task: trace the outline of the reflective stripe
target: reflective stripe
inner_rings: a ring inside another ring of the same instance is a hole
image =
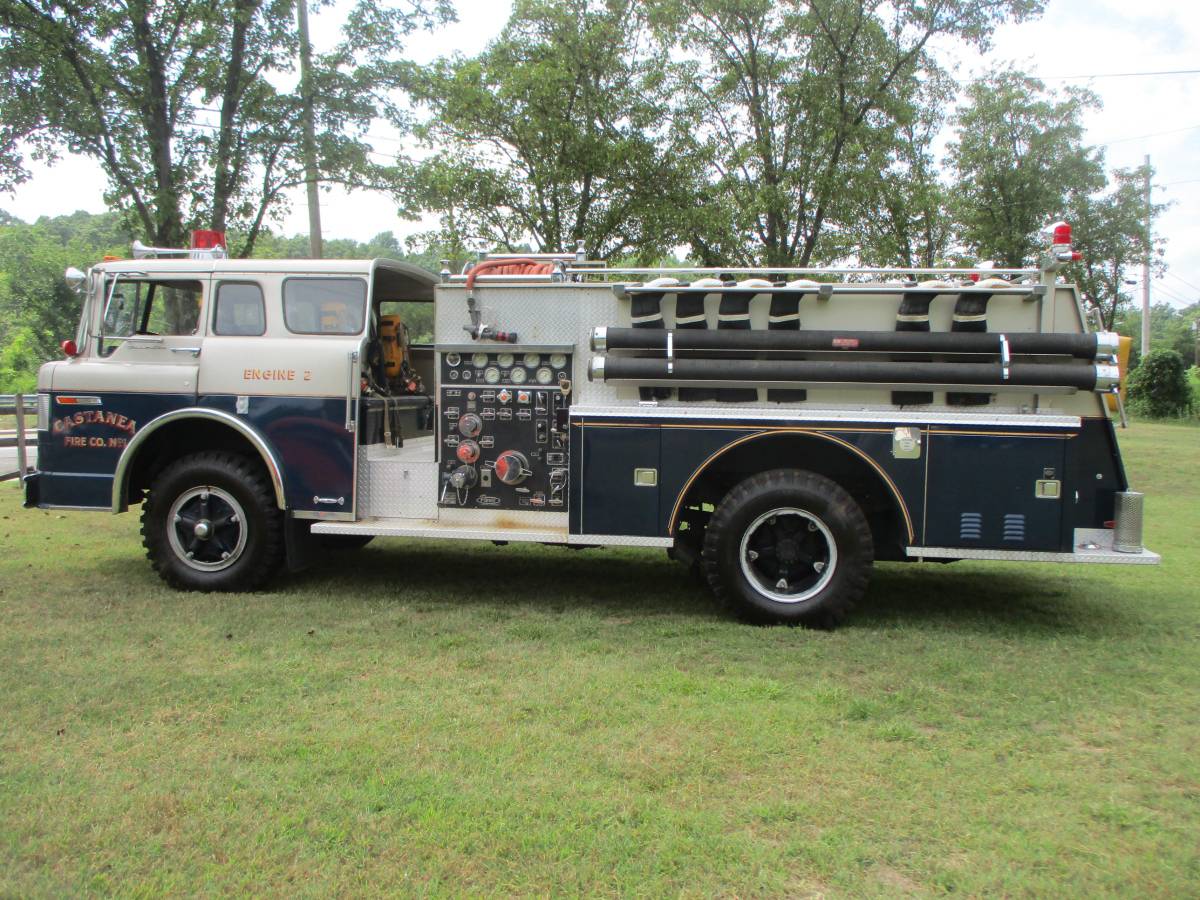
[[[676,317],[676,324],[690,324],[698,322],[707,322],[707,316],[702,314],[700,315],[681,317]]]
[[[734,322],[749,321],[751,317],[749,313],[742,314],[718,314],[718,321],[725,322]]]
[[[986,321],[987,317],[986,313],[982,314],[970,315],[955,314],[952,321],[959,322],[969,322]]]
[[[929,322],[929,314],[898,314],[896,318],[897,322]]]
[[[657,312],[649,315],[639,316],[631,316],[631,322],[636,325],[651,322],[661,322],[663,319],[661,312]]]
[[[795,313],[780,315],[772,315],[768,316],[768,323],[776,323],[790,321],[796,321],[800,319],[800,313]]]

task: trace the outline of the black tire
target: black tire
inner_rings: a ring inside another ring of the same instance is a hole
[[[155,479],[142,510],[143,544],[156,572],[171,586],[186,590],[217,591],[248,591],[261,587],[279,568],[284,558],[283,513],[277,508],[271,483],[258,461],[231,452],[211,451],[186,456],[167,466]]]
[[[829,629],[839,624],[866,590],[873,563],[873,540],[869,525],[857,503],[842,487],[821,475],[801,470],[781,469],[760,473],[739,483],[719,503],[706,530],[702,556],[705,576],[714,593],[742,619],[761,624],[782,623]]]
[[[351,551],[364,548],[374,539],[375,535],[331,534],[320,534],[319,539],[320,546],[326,550],[339,551]]]

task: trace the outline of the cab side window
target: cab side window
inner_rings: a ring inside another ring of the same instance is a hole
[[[283,287],[283,303],[285,324],[290,332],[303,334],[355,335],[362,331],[365,319],[366,297],[366,281],[358,278],[290,278],[285,280]]]
[[[133,280],[118,277],[110,292],[104,314],[101,354],[106,356],[112,353],[122,340],[139,335],[156,336],[175,336],[196,334],[200,321],[203,291],[200,281],[172,280]]]
[[[223,282],[217,289],[214,304],[213,330],[215,335],[232,336],[262,336],[265,331],[265,305],[262,289],[257,283],[247,282]]]

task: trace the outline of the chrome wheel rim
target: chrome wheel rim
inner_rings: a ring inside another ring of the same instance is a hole
[[[167,522],[168,540],[173,551],[183,564],[198,571],[213,572],[224,570],[236,563],[244,551],[248,539],[243,507],[232,494],[220,487],[204,485],[190,489],[179,496],[169,509]]]
[[[836,543],[830,530],[820,518],[808,511],[793,507],[781,507],[761,514],[744,530],[739,549],[739,561],[743,575],[757,592],[777,602],[791,604],[807,601],[822,591],[828,584],[836,571],[838,558]]]

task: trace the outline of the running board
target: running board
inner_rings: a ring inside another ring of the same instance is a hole
[[[906,556],[922,559],[967,559],[1069,563],[1131,564],[1154,565],[1161,563],[1160,555],[1145,549],[1136,553],[1120,552],[1113,549],[1113,531],[1108,529],[1074,529],[1074,552],[1055,552],[993,549],[933,547],[910,546],[906,548]]]
[[[621,546],[672,547],[675,539],[666,537],[581,534],[568,534],[565,528],[534,528],[524,524],[510,526],[475,523],[449,522],[432,519],[370,518],[354,522],[320,521],[312,525],[312,532],[318,534],[361,535],[541,543],[550,544],[589,546]]]
[[[400,537],[550,543],[564,544],[569,542],[566,528],[532,528],[525,525],[512,526],[453,523],[430,519],[369,518],[354,522],[320,522],[313,525],[311,531],[317,534],[393,536]]]

